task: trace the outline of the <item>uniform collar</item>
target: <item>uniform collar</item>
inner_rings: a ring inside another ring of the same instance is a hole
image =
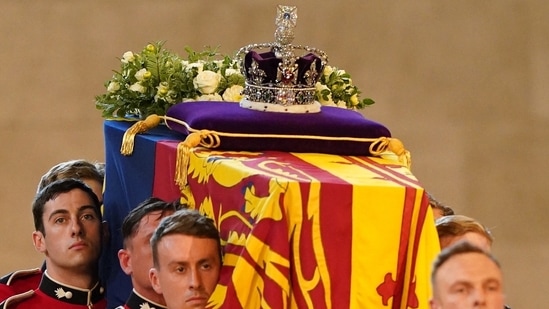
[[[67,303],[79,305],[90,305],[95,303],[104,298],[104,290],[102,286],[100,286],[99,282],[95,284],[93,288],[89,289],[83,289],[66,285],[59,282],[49,277],[46,270],[42,278],[39,288],[42,292],[51,297],[60,301]]]
[[[126,303],[126,306],[131,309],[163,309],[168,308],[164,306],[153,302],[145,298],[139,294],[134,289],[130,295]]]

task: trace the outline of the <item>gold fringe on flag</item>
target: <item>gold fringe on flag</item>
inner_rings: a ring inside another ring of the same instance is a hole
[[[135,135],[137,134],[145,132],[157,126],[160,122],[162,118],[159,116],[154,114],[149,116],[144,120],[137,122],[128,129],[125,133],[122,140],[121,151],[120,149],[121,154],[127,156],[133,154]]]

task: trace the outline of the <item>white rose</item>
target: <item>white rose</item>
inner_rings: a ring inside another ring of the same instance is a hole
[[[223,99],[224,101],[235,102],[240,102],[242,98],[242,92],[244,88],[242,86],[238,85],[234,85],[229,88],[226,89],[223,94]]]
[[[210,94],[214,93],[218,86],[221,79],[221,75],[217,73],[208,70],[204,70],[206,71],[199,72],[193,81],[194,87],[199,90],[203,94]]]
[[[151,76],[151,73],[144,68],[136,72],[134,76],[138,81],[142,81]]]
[[[200,101],[221,101],[223,100],[221,96],[217,93],[212,93],[214,94],[205,94],[200,96],[195,100]]]
[[[146,91],[146,87],[142,86],[139,82],[137,82],[133,84],[128,88],[132,91],[136,92],[145,93]]]
[[[117,82],[110,82],[107,88],[107,90],[110,94],[111,93],[118,91],[120,88],[120,84]]]
[[[122,57],[121,62],[125,63],[129,63],[134,61],[135,59],[135,57],[133,53],[134,52],[128,51],[124,53]]]
[[[319,94],[322,90],[327,89],[329,90],[328,86],[326,86],[326,85],[319,82],[316,82],[315,86],[316,92],[319,92]]]
[[[333,69],[332,67],[327,65],[327,66],[324,67],[323,74],[324,76],[328,76],[331,75],[332,71],[333,73]]]

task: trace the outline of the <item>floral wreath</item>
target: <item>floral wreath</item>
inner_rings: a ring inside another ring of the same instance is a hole
[[[170,106],[180,102],[191,101],[218,101],[239,102],[242,98],[242,92],[245,80],[240,70],[239,63],[229,56],[218,53],[216,49],[209,47],[200,52],[185,48],[188,55],[185,59],[164,48],[164,42],[148,43],[140,53],[125,52],[120,60],[121,66],[119,71],[115,71],[111,79],[105,82],[106,93],[95,96],[96,108],[102,111],[102,116],[106,118],[119,117],[117,118],[137,117],[142,118],[153,114],[164,115]],[[315,84],[317,100],[323,105],[354,109],[361,109],[375,103],[371,98],[359,99],[361,92],[352,82],[351,76],[345,71],[332,66],[325,66],[321,79]]]

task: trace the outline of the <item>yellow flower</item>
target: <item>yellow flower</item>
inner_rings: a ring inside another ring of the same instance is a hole
[[[146,47],[146,50],[150,52],[154,52],[156,51],[156,47],[152,44],[148,44]]]
[[[158,86],[157,87],[158,93],[161,95],[165,95],[167,94],[169,90],[169,86],[164,82],[163,82]]]
[[[355,106],[359,103],[358,96],[357,94],[353,94],[350,98],[350,101],[353,106]]]

